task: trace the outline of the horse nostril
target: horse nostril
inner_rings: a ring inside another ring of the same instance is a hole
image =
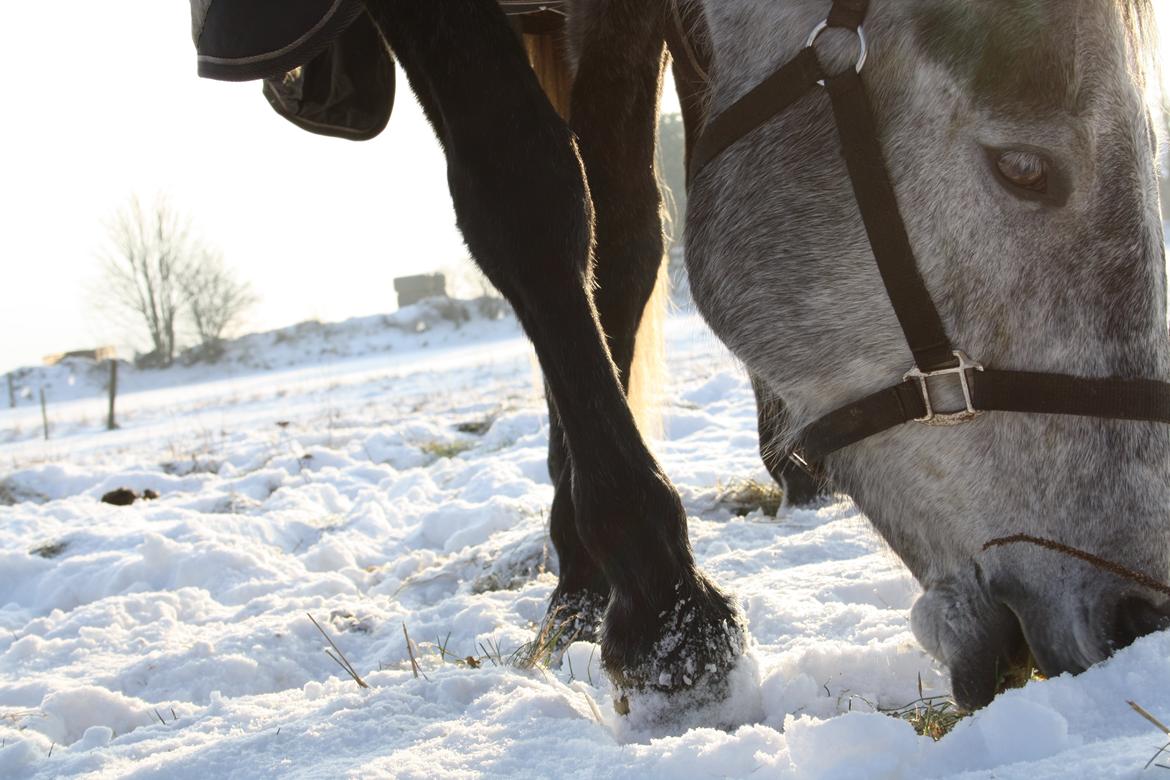
[[[1120,649],[1126,647],[1142,636],[1170,627],[1170,602],[1157,606],[1140,597],[1130,596],[1122,600],[1117,607],[1111,642],[1114,649]]]

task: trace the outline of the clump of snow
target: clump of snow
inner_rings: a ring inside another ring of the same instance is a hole
[[[99,747],[109,742],[115,734],[126,734],[151,722],[147,703],[97,686],[87,685],[52,692],[43,698],[39,708],[42,717],[30,721],[30,728],[40,732],[57,744],[68,746],[84,738],[84,747]]]
[[[0,777],[135,776],[182,778],[299,776],[430,777],[514,776],[888,778],[951,777],[1046,778],[1135,776],[1166,739],[1125,704],[1130,698],[1170,722],[1170,632],[1148,636],[1083,675],[1036,682],[1002,695],[937,743],[915,734],[910,724],[876,711],[947,692],[947,678],[912,638],[908,615],[920,589],[846,499],[770,517],[755,509],[741,517],[719,500],[723,487],[738,479],[767,480],[756,451],[754,403],[748,379],[694,318],[670,323],[666,436],[653,447],[683,497],[696,558],[720,587],[735,595],[753,641],[719,713],[703,713],[676,698],[656,703],[671,729],[638,729],[647,701],[632,700],[631,718],[619,717],[594,643],[574,642],[551,669],[521,663],[557,580],[546,528],[552,493],[545,466],[548,428],[529,350],[511,325],[491,321],[404,335],[393,349],[247,375],[205,377],[201,384],[126,391],[120,431],[103,432],[97,416],[45,443],[30,433],[27,408],[0,412],[0,458],[5,465],[0,502]],[[329,646],[305,614],[319,622],[371,688],[361,689],[322,652]],[[99,503],[103,492],[117,487],[157,490],[161,498],[120,508]]]
[[[599,645],[591,642],[578,641],[570,644],[563,653],[560,668],[561,673],[568,675],[568,681],[579,679],[587,681],[591,686],[598,686],[604,678],[601,669],[601,649]]]

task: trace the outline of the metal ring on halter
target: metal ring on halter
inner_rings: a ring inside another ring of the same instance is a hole
[[[855,67],[856,73],[861,73],[868,58],[868,42],[862,26],[858,26],[854,31],[858,38],[860,45],[860,52]],[[829,27],[828,18],[818,24],[811,33],[806,41],[805,48],[813,48],[818,39]],[[825,86],[824,80],[820,80],[817,82],[821,87]]]

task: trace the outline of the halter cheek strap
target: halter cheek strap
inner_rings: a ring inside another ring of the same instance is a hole
[[[1170,424],[1170,383],[1140,378],[1092,378],[988,368],[953,347],[918,268],[885,162],[872,108],[860,74],[868,50],[863,25],[870,0],[835,0],[829,17],[815,29],[801,52],[717,116],[710,118],[694,150],[688,180],[696,180],[705,166],[745,136],[797,102],[823,82],[830,99],[849,176],[882,281],[915,361],[902,382],[841,407],[812,422],[803,433],[800,446],[790,456],[804,467],[860,440],[912,421],[932,425],[958,425],[989,411],[1072,415]],[[814,51],[817,38],[827,28],[841,28],[855,32],[862,50],[856,67],[835,75],[826,75]],[[940,411],[932,400],[931,388],[944,381],[956,382],[963,395],[964,409]]]
[[[792,105],[811,91],[824,76],[815,52],[812,48],[805,48],[795,57],[721,113],[710,118],[705,125],[695,146],[688,174],[688,185],[706,165],[743,137]]]

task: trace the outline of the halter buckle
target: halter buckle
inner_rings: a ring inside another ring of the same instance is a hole
[[[904,375],[903,380],[917,380],[926,412],[925,416],[913,420],[933,426],[950,426],[968,422],[982,413],[974,407],[968,374],[969,370],[984,371],[983,365],[973,360],[962,351],[956,350],[952,352],[959,362],[957,366],[926,372],[914,367]],[[931,400],[928,378],[956,374],[959,378],[966,408],[956,412],[936,413]]]
[[[855,65],[856,73],[861,73],[867,61],[869,52],[868,41],[863,26],[859,26],[853,31],[857,35],[860,47],[859,55]],[[816,26],[810,34],[805,43],[805,48],[813,48],[819,38],[829,27],[829,22],[827,18]],[[818,84],[824,88],[825,80],[818,80]]]

